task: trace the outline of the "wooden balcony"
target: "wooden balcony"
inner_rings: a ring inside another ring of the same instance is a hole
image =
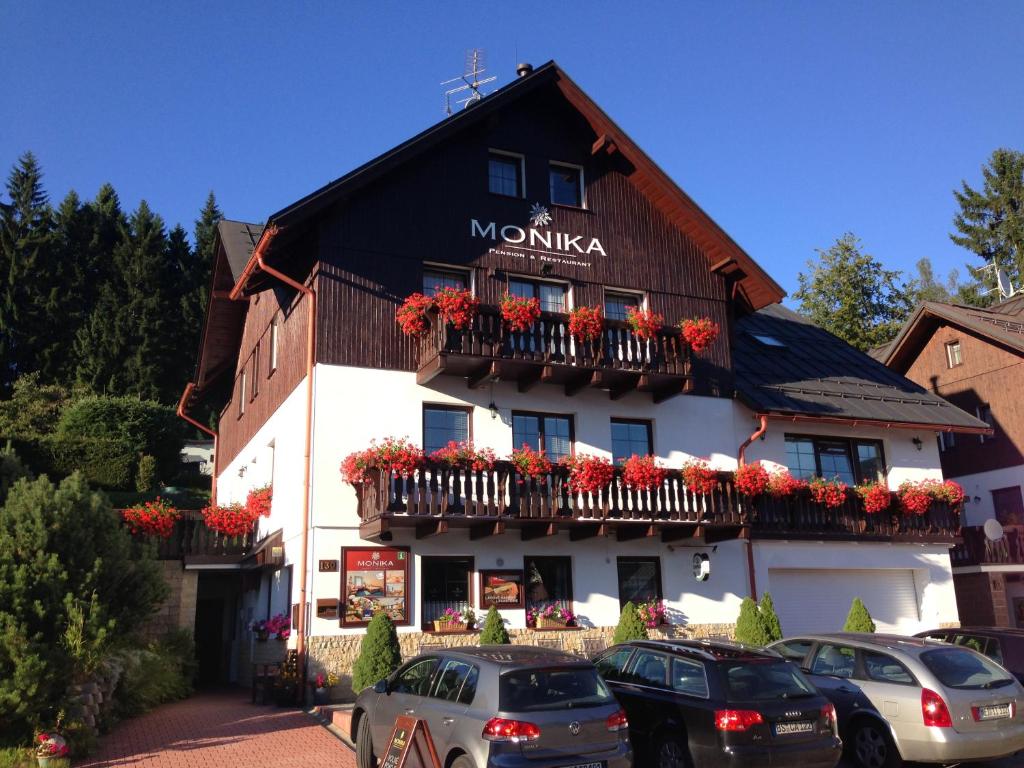
[[[655,403],[694,390],[691,352],[676,328],[665,326],[650,341],[641,341],[623,321],[606,320],[603,335],[597,343],[578,343],[568,332],[568,314],[544,313],[528,332],[506,331],[497,307],[483,307],[470,328],[459,332],[433,314],[429,331],[420,341],[417,381],[422,386],[441,374],[465,378],[472,389],[492,381],[515,381],[522,393],[541,383],[559,386],[570,396],[589,388],[608,391],[613,400],[633,391],[650,392]]]
[[[393,528],[414,528],[417,539],[440,534],[459,528],[468,529],[470,539],[478,539],[516,529],[524,541],[567,531],[572,540],[611,535],[622,541],[639,538],[658,537],[665,542],[701,537],[708,543],[739,537],[745,525],[730,473],[723,473],[715,493],[698,497],[684,487],[679,471],[671,471],[663,486],[654,493],[631,491],[622,484],[619,469],[610,487],[597,495],[572,493],[567,487],[567,471],[559,467],[538,481],[517,474],[512,464],[501,461],[491,470],[450,469],[432,462],[406,479],[380,470],[369,470],[370,482],[358,489],[361,536],[365,539],[388,541]]]
[[[1003,537],[997,541],[992,541],[987,538],[981,526],[970,526],[963,529],[963,541],[952,549],[950,554],[953,567],[961,567],[995,565],[1024,565],[1024,526],[1008,525],[1003,528]]]
[[[162,560],[182,560],[189,564],[219,564],[228,565],[241,562],[244,557],[252,551],[255,543],[255,528],[246,535],[233,537],[221,534],[208,528],[198,510],[181,510],[181,516],[175,525],[172,535],[166,539],[158,539],[158,558]]]

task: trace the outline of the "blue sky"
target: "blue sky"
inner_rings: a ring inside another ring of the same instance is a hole
[[[807,259],[847,230],[859,235],[867,250],[890,266],[906,270],[927,255],[941,274],[974,258],[948,240],[955,206],[951,191],[964,178],[975,183],[990,152],[1001,145],[1024,151],[1024,84],[1020,32],[1024,27],[1024,2],[882,2],[414,3],[55,3],[0,0],[0,54],[4,85],[0,102],[0,166],[5,174],[23,150],[34,150],[44,166],[48,191],[57,201],[71,188],[90,198],[104,181],[113,183],[127,209],[144,198],[172,224],[181,220],[189,230],[208,190],[213,189],[228,217],[257,221],[442,118],[442,81],[461,73],[466,48],[483,47],[499,85],[513,80],[515,62],[556,60],[690,195],[790,292]]]

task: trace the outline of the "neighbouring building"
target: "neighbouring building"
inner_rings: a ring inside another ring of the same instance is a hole
[[[919,306],[893,342],[876,354],[889,367],[989,424],[993,431],[990,435],[967,436],[954,433],[939,433],[938,443],[943,474],[963,485],[965,492],[963,543],[953,550],[954,577],[961,620],[966,624],[1024,627],[1024,402],[1024,295],[984,308],[928,302]],[[983,528],[985,521],[994,519],[1001,524],[1001,537],[998,527]]]
[[[431,642],[474,642],[476,635],[434,636],[431,622],[446,610],[498,604],[517,642],[542,642],[580,651],[608,638],[625,601],[663,599],[673,633],[728,635],[744,595],[771,590],[786,630],[839,629],[854,595],[864,598],[881,629],[908,631],[958,622],[948,552],[959,531],[959,511],[936,503],[925,517],[867,516],[856,496],[831,511],[804,499],[791,503],[749,502],[737,493],[731,474],[741,457],[787,467],[796,475],[899,482],[941,477],[936,433],[972,440],[988,426],[781,307],[782,289],[554,63],[548,63],[268,218],[267,227],[221,222],[211,297],[195,378],[181,399],[183,416],[212,405],[221,410],[214,461],[216,497],[222,504],[244,501],[248,490],[272,483],[273,505],[256,538],[228,557],[186,552],[185,568],[199,569],[198,600],[208,594],[224,670],[244,681],[249,662],[284,646],[256,640],[247,624],[278,612],[293,615],[297,631],[287,642],[309,658],[311,672],[329,668],[346,675],[372,610],[386,609],[397,621],[405,653]],[[629,492],[617,478],[598,499],[570,492],[558,470],[537,483],[501,460],[493,469],[446,471],[432,463],[403,478],[374,469],[358,488],[343,481],[338,469],[346,456],[388,436],[406,437],[429,452],[451,441],[470,441],[503,457],[525,443],[550,456],[655,454],[670,472],[656,494]],[[395,322],[396,308],[413,292],[431,294],[445,286],[469,289],[480,301],[480,314],[460,333],[431,315],[426,336],[409,339]],[[524,332],[505,330],[497,307],[505,294],[539,299],[542,315]],[[571,307],[601,306],[607,321],[599,343],[577,343],[567,332]],[[721,471],[715,491],[699,496],[684,489],[678,468],[693,457],[706,457]],[[527,610],[554,604],[574,611],[580,630],[552,631],[527,627]],[[698,354],[680,339],[677,321],[710,317],[722,333]],[[632,306],[665,315],[652,340],[642,341],[625,321]]]

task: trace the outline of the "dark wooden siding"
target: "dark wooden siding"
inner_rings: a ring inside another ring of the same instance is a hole
[[[321,273],[316,285],[320,298],[318,359],[325,363],[408,370],[414,369],[414,345],[403,337],[394,321],[394,310],[406,295],[421,289],[423,261],[465,266],[474,271],[477,294],[484,303],[496,303],[505,289],[505,273],[541,276],[541,262],[488,252],[501,244],[470,236],[471,220],[527,228],[531,203],[548,204],[548,161],[553,160],[584,165],[588,210],[551,206],[552,231],[581,235],[584,246],[597,236],[608,255],[593,254],[577,258],[591,267],[555,263],[550,278],[571,282],[575,306],[601,304],[605,286],[645,291],[652,309],[663,314],[669,324],[689,316],[710,316],[726,328],[728,318],[727,287],[723,278],[710,272],[707,257],[645,198],[629,179],[632,169],[617,155],[589,154],[595,137],[586,122],[559,97],[547,93],[491,119],[369,187],[320,218]],[[490,147],[526,155],[526,198],[513,200],[487,192],[487,158]],[[705,364],[726,371],[732,370],[727,333],[702,355]]]

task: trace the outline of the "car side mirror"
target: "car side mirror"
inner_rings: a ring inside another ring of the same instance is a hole
[[[389,689],[388,682],[385,678],[376,682],[373,687],[374,692],[380,694],[389,694]]]

